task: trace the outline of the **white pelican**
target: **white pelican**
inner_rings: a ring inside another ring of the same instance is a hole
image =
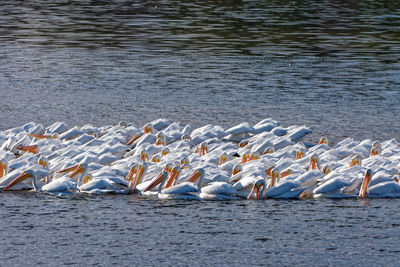
[[[353,176],[356,175],[360,172],[349,173],[347,174],[341,174],[333,176],[316,187],[313,191],[314,196],[318,198],[320,197],[331,198],[353,198],[358,196],[362,198],[365,198],[367,191],[368,186],[371,180],[372,173],[371,169],[366,169],[363,180]],[[358,194],[357,191],[361,184]]]
[[[52,180],[49,184],[40,184],[39,182],[40,178],[44,176],[48,176],[50,174],[47,172],[41,172],[37,170],[30,169],[23,172],[6,186],[3,189],[3,191],[8,190],[17,184],[29,178],[33,179],[32,180],[32,185],[34,190],[38,191],[42,191],[49,192],[57,194],[68,193],[73,193],[78,191],[77,182],[72,179],[67,177],[63,177],[56,179]]]
[[[265,191],[267,186],[266,181],[262,178],[258,178],[254,176],[246,176],[241,179],[233,185],[234,189],[236,190],[236,194],[237,196],[249,199],[253,196],[253,192],[256,191],[256,195],[255,198],[258,199],[263,198],[264,192]],[[261,192],[260,190],[261,186],[262,188]]]
[[[80,192],[84,193],[97,194],[127,194],[137,192],[136,187],[140,182],[147,168],[147,163],[142,163],[136,168],[131,168],[127,176],[129,180],[125,180],[117,177],[98,177],[94,180],[93,178],[89,181],[85,179],[79,187]],[[79,173],[81,173],[86,177],[87,170],[88,166],[85,164],[79,164],[76,168],[73,174],[69,177],[73,177]],[[135,177],[133,179],[133,175],[135,170],[136,169]]]
[[[157,196],[161,199],[173,199],[196,200],[200,200],[200,198],[197,194],[199,193],[201,184],[203,180],[204,174],[204,169],[196,169],[184,182],[167,188],[162,190]],[[197,181],[197,186],[196,184]]]
[[[201,187],[201,192],[199,195],[200,198],[206,200],[232,200],[236,199],[236,195],[237,193],[233,186],[231,184],[224,182],[212,182],[206,186],[202,188]]]
[[[254,191],[256,190],[256,199],[264,198],[264,192],[266,189],[266,183],[264,179],[260,178],[254,184],[252,189],[249,194],[248,193],[247,199],[250,199],[251,198]],[[260,192],[260,187],[262,187],[262,189]]]
[[[281,198],[285,199],[292,198],[299,198],[299,197],[306,188],[300,188],[301,184],[290,179],[286,179],[280,180],[281,176],[281,172],[280,172],[279,168],[273,168],[271,171],[271,180],[268,188],[265,193],[265,197],[268,198]]]

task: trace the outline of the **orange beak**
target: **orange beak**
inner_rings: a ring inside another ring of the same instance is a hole
[[[262,154],[263,155],[274,153],[275,151],[273,147],[267,147]]]
[[[327,141],[325,137],[322,137],[318,143],[318,145],[325,144],[327,144]]]
[[[81,164],[78,164],[77,166],[69,176],[71,178],[75,177],[76,175],[81,174],[84,170],[84,169]]]
[[[269,176],[273,175],[272,174],[271,172],[273,168],[273,166],[272,166],[268,168],[263,171]]]
[[[15,148],[22,151],[29,152],[35,154],[38,152],[37,146],[36,145],[32,145],[30,146],[18,146]]]
[[[190,182],[194,183],[198,180],[201,175],[201,173],[197,170],[196,170],[184,181],[186,182]]]
[[[243,140],[240,142],[239,143],[238,147],[241,148],[243,148],[249,144],[249,141],[247,140]]]
[[[240,172],[242,170],[239,168],[234,168],[232,172],[232,176]]]
[[[208,153],[208,149],[206,145],[205,144],[201,144],[199,152],[200,157],[201,156],[206,155]]]
[[[219,161],[218,166],[219,166],[225,163],[227,159],[224,155],[221,155]]]
[[[296,160],[301,159],[303,157],[304,153],[301,151],[297,151],[296,154]]]
[[[39,160],[38,164],[46,168],[48,167],[48,165],[46,161]]]
[[[365,176],[360,189],[359,196],[359,197],[364,198],[366,197],[366,192],[369,184],[371,180],[371,171],[369,168],[366,172]]]
[[[75,170],[79,167],[79,163],[78,165],[75,165],[59,171],[56,171],[56,173],[62,173],[71,172]]]
[[[161,145],[165,145],[165,138],[161,137],[159,137],[158,139],[157,137],[156,144],[157,146]]]
[[[374,148],[371,148],[370,154],[371,158],[373,156],[375,156],[379,154],[379,150],[375,147],[373,147]]]
[[[30,174],[25,173],[27,172],[22,172],[21,174],[12,181],[5,187],[1,190],[5,191],[12,187],[13,186],[29,178],[32,178],[32,175]]]
[[[149,159],[148,158],[147,152],[142,152],[141,151],[140,158],[143,162],[145,162]]]
[[[162,171],[163,172],[169,172],[167,173],[171,172],[171,169],[168,164],[166,164]]]
[[[139,133],[137,134],[125,145],[129,146],[141,137],[142,137],[143,134]]]
[[[136,187],[140,182],[142,178],[143,174],[145,170],[145,166],[141,164],[137,167],[135,178],[130,180],[129,189],[136,188]]]
[[[274,186],[276,183],[278,179],[278,173],[277,173],[274,171],[275,172],[271,172],[271,179],[270,188],[274,187]]]
[[[27,134],[27,135],[35,138],[39,140],[42,139],[46,138],[49,139],[53,138],[53,136],[49,135],[32,134],[31,134]]]
[[[174,182],[177,178],[180,173],[180,167],[176,167],[178,166],[174,167],[168,176],[166,183],[165,189],[166,188],[168,188],[173,185]]]
[[[147,191],[151,190],[162,182],[168,175],[168,173],[167,172],[163,172],[161,173],[154,179],[153,180],[149,185],[143,192],[147,192]]]
[[[169,154],[169,150],[164,148],[161,152],[161,156],[163,157]]]
[[[125,178],[125,180],[130,182],[132,180],[133,176],[137,171],[136,166],[132,166],[130,169],[130,170],[128,174]]]
[[[248,161],[248,157],[245,152],[242,157],[241,163],[243,164],[247,162]]]
[[[283,178],[290,175],[291,173],[291,171],[292,170],[288,169],[282,172],[281,173],[281,178]]]
[[[2,163],[0,161],[0,177],[1,179],[4,175],[5,171],[5,169]]]
[[[151,128],[149,127],[144,127],[144,134],[147,134],[152,132]]]
[[[260,198],[260,187],[255,184],[254,184],[252,189],[247,198],[248,199],[250,199],[254,191],[256,190],[256,199],[259,200]]]

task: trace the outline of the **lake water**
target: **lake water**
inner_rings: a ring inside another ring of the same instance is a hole
[[[98,126],[116,123],[123,119],[139,126],[161,117],[189,124],[194,128],[209,123],[229,127],[245,121],[254,123],[271,116],[286,126],[297,124],[310,126],[314,133],[307,138],[314,141],[326,134],[334,143],[350,136],[360,140],[367,138],[382,140],[399,137],[400,119],[400,3],[395,1],[255,1],[96,1],[17,1],[0,2],[0,59],[1,131],[33,120],[48,125],[56,121],[66,121],[70,126],[89,123]],[[1,263],[15,265],[33,264],[42,265],[77,264],[110,265],[131,265],[137,262],[148,265],[177,263],[203,265],[225,264],[286,265],[381,265],[396,266],[398,261],[399,202],[395,200],[285,201],[185,202],[146,200],[136,196],[103,196],[66,199],[26,192],[0,194]]]

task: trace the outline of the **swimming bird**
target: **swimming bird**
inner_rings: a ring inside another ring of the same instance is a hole
[[[39,183],[40,178],[49,175],[49,173],[31,169],[30,169],[23,172],[17,177],[13,180],[5,187],[4,186],[3,191],[9,190],[9,189],[18,184],[29,178],[33,179],[32,180],[32,186],[35,191],[42,191],[59,194],[66,193],[73,193],[78,191],[77,182],[69,177],[63,177],[55,179],[48,183],[47,184]]]

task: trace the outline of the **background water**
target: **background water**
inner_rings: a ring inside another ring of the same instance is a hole
[[[6,129],[34,121],[48,125],[56,121],[66,121],[70,126],[90,123],[96,125],[114,124],[123,119],[141,125],[161,117],[190,124],[193,128],[209,123],[229,127],[245,121],[253,123],[267,117],[275,118],[285,126],[296,124],[307,125],[315,132],[308,138],[315,140],[324,134],[334,142],[349,136],[359,139],[370,138],[380,140],[399,137],[400,61],[400,1],[390,1],[234,1],[53,1],[6,1],[0,2],[0,130]],[[97,265],[131,265],[136,261],[152,265],[160,262],[211,265],[215,258],[216,263],[274,265],[396,265],[397,240],[399,221],[397,200],[290,201],[188,202],[167,202],[144,200],[135,196],[104,196],[73,199],[62,199],[31,193],[0,193],[1,263],[6,264],[45,264],[52,265],[85,263]]]

